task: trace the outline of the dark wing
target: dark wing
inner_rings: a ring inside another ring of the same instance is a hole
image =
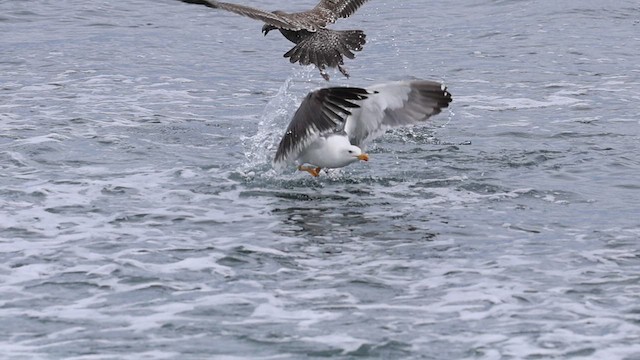
[[[337,131],[342,127],[347,116],[351,114],[350,109],[359,107],[354,101],[365,100],[369,93],[366,89],[346,87],[335,87],[316,90],[308,94],[296,111],[278,147],[274,160],[275,167],[279,167],[298,157],[302,151],[320,136],[324,134]]]
[[[361,6],[368,0],[320,0],[320,2],[311,10],[306,13],[310,16],[314,16],[319,25],[324,26],[328,23],[333,23],[340,18],[346,18],[350,16]]]
[[[447,108],[452,99],[451,95],[443,85],[437,82],[421,80],[417,81],[401,81],[371,86],[367,90],[376,93],[369,96],[367,100],[359,102],[360,108],[354,110],[345,123],[345,130],[352,144],[357,145],[382,135],[388,129],[413,125],[441,112],[442,108]]]
[[[203,5],[211,8],[222,9],[228,11],[257,20],[263,21],[265,23],[280,28],[296,31],[304,29],[311,31],[316,31],[316,25],[302,18],[294,17],[289,14],[282,12],[270,12],[246,6],[212,0],[179,0],[186,3]]]

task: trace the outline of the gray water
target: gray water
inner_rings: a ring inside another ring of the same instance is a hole
[[[368,35],[366,49],[345,64],[352,76],[349,80],[331,70],[332,82],[325,83],[315,69],[291,65],[282,56],[292,45],[275,32],[263,38],[259,21],[176,1],[3,0],[0,4],[0,355],[3,359],[505,359],[640,359],[640,23],[640,6],[637,1],[410,0],[398,2],[370,0],[351,19],[338,21],[336,28],[364,29]],[[444,81],[455,98],[450,108],[424,126],[389,132],[370,146],[371,161],[313,178],[292,168],[277,173],[270,166],[275,147],[299,101],[309,90],[328,85],[363,86],[411,77]],[[271,9],[306,9],[316,0],[295,2],[244,0],[245,4]]]

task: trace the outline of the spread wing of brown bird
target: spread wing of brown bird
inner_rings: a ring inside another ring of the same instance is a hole
[[[352,60],[355,56],[354,52],[361,51],[366,41],[366,34],[360,30],[332,30],[325,27],[341,18],[346,18],[350,16],[368,0],[322,0],[312,9],[307,11],[291,13],[278,10],[271,12],[247,6],[211,0],[180,0],[186,3],[197,4],[228,11],[264,22],[262,30],[265,36],[269,31],[277,29],[290,41],[297,44],[283,55],[293,63],[299,62],[302,66],[312,64],[316,66],[325,80],[330,80],[325,68],[337,68],[344,76],[350,77],[343,65],[345,56]]]

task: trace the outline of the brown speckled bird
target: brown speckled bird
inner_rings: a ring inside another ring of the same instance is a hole
[[[277,29],[290,41],[297,45],[283,55],[293,63],[298,62],[302,65],[312,64],[316,66],[325,80],[329,81],[329,75],[325,72],[326,67],[337,68],[347,79],[349,75],[343,66],[344,62],[343,55],[351,59],[355,58],[354,51],[361,51],[365,41],[366,36],[362,30],[336,30],[326,29],[327,25],[333,23],[339,18],[347,18],[368,0],[322,0],[312,9],[304,12],[288,13],[279,10],[270,12],[246,6],[210,0],[180,0],[187,3],[204,5],[208,7],[225,10],[265,22],[261,32],[266,36],[269,31]]]

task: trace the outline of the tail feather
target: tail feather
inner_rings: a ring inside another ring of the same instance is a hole
[[[290,57],[290,62],[294,63],[299,61],[301,57],[301,54],[303,50],[303,48],[297,46],[293,48],[284,56],[288,55],[289,59]]]
[[[318,58],[318,54],[315,52],[309,52],[309,63],[311,64],[315,64],[319,62]]]
[[[310,60],[312,56],[311,54],[314,53],[304,48],[301,54],[300,63],[303,65],[308,65],[310,64]]]
[[[331,59],[331,63],[330,66],[332,67],[336,67],[339,65],[343,64],[344,62],[342,55],[338,49],[334,47],[333,51],[333,55]]]
[[[366,36],[363,31],[359,30],[348,30],[344,31],[339,31],[345,35],[342,36],[343,44],[347,45],[349,50],[357,51],[361,51],[363,47],[366,42]]]
[[[339,43],[337,48],[339,52],[345,56],[350,59],[354,59],[355,57],[355,55],[343,42]]]
[[[344,63],[344,56],[350,59],[356,58],[354,52],[361,51],[366,41],[366,36],[362,30],[333,30],[322,28],[310,35],[283,55],[293,63],[298,62],[302,65],[314,64],[320,69],[327,67],[338,67]]]

